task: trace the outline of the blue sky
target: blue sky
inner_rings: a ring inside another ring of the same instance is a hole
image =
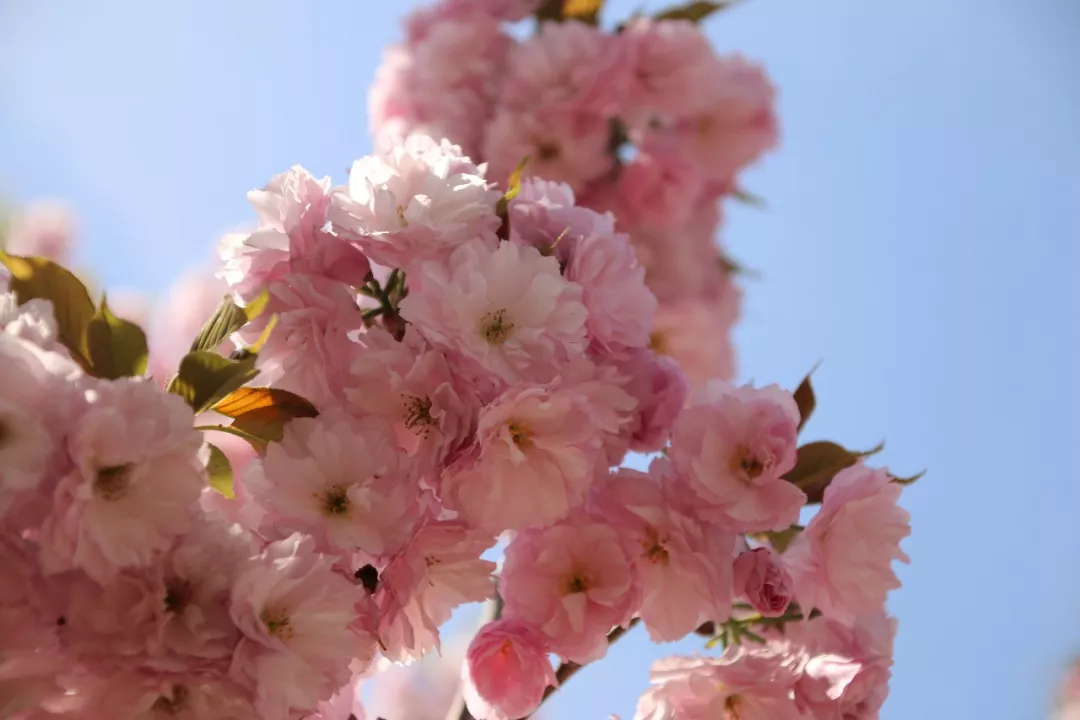
[[[768,200],[767,211],[733,208],[724,236],[738,258],[763,276],[747,285],[747,305],[738,333],[743,377],[792,385],[818,360],[819,409],[806,433],[863,448],[888,440],[881,458],[901,474],[930,470],[905,496],[915,531],[905,546],[913,561],[890,605],[901,621],[892,693],[883,718],[1045,719],[1048,698],[1063,661],[1080,648],[1080,490],[1074,458],[1078,451],[1080,262],[1080,7],[1068,0],[908,0],[896,4],[850,0],[750,0],[707,24],[718,46],[764,61],[780,87],[784,146],[747,177],[745,185]],[[0,6],[0,194],[23,200],[52,195],[70,200],[83,225],[81,260],[110,286],[161,292],[185,267],[206,262],[217,235],[251,219],[244,193],[295,162],[341,181],[353,159],[369,150],[365,95],[383,46],[399,36],[397,21],[413,2],[292,3],[281,0],[169,3],[6,0]],[[600,720],[613,710],[629,716],[652,657],[697,647],[696,641],[657,649],[639,632],[625,638],[612,656],[572,681],[552,705],[558,717]],[[631,2],[610,2],[609,18],[629,14]]]

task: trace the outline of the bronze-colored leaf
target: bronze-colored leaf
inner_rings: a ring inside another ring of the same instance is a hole
[[[563,17],[564,0],[542,0],[534,13],[534,15],[538,22],[551,21],[561,21]]]
[[[191,351],[209,350],[213,352],[229,336],[260,315],[267,305],[269,298],[268,292],[264,290],[260,294],[244,307],[237,306],[230,296],[225,296],[214,314],[202,329],[192,344]]]
[[[924,470],[910,477],[903,478],[890,475],[891,482],[904,486],[910,485],[916,482],[924,476],[928,471]]]
[[[687,3],[669,8],[655,15],[654,20],[686,20],[696,23],[701,21],[716,12],[727,8],[735,4],[735,0],[728,0],[710,1],[702,0]]]
[[[829,441],[818,441],[809,443],[798,448],[796,466],[783,477],[798,487],[807,495],[808,504],[820,503],[826,489],[837,473],[855,464],[858,460],[880,452],[884,448],[883,444],[864,452],[855,452]]]
[[[222,357],[208,350],[200,350],[188,353],[181,361],[177,376],[173,378],[168,387],[168,392],[180,395],[193,409],[196,414],[203,412],[219,400],[243,385],[257,375],[258,371],[254,368],[257,355],[253,354],[242,360],[233,360]]]
[[[231,499],[235,497],[233,472],[228,457],[215,445],[207,443],[210,453],[206,468],[209,486],[227,498]]]
[[[574,20],[593,25],[597,25],[599,21],[599,16],[604,4],[604,0],[564,0],[562,11],[562,16],[564,20]]]
[[[800,414],[800,420],[798,424],[798,429],[800,432],[811,416],[816,407],[816,397],[811,382],[811,377],[821,363],[813,367],[801,382],[794,392],[794,398]]]
[[[101,378],[112,379],[143,375],[146,371],[148,359],[148,349],[145,333],[138,325],[117,317],[112,313],[103,297],[99,308],[88,324],[86,335],[88,353],[94,375]]]
[[[261,388],[240,388],[227,396],[213,406],[212,410],[233,419],[232,427],[267,442],[280,441],[286,424],[294,418],[318,416],[318,410],[307,400],[296,394],[280,389],[260,387]]]
[[[318,412],[314,405],[299,395],[283,389],[262,387],[244,387],[236,390],[212,406],[212,410],[222,415],[233,418],[267,408],[274,408],[293,417],[316,417]]]
[[[10,288],[15,294],[19,303],[23,304],[32,299],[43,299],[51,301],[58,328],[59,340],[69,351],[73,359],[87,371],[91,368],[86,337],[87,328],[95,313],[94,305],[85,286],[72,272],[45,258],[8,255],[0,250],[0,261],[11,273]]]

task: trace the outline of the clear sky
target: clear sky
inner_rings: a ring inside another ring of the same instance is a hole
[[[763,276],[747,285],[746,312],[738,332],[743,377],[792,385],[818,360],[819,407],[807,435],[867,448],[886,438],[884,459],[897,473],[930,472],[905,494],[915,533],[904,545],[913,560],[890,604],[901,621],[892,694],[883,718],[1040,720],[1062,662],[1080,647],[1080,488],[1077,467],[1080,394],[1080,5],[1070,0],[903,0],[750,0],[707,24],[717,45],[764,61],[780,86],[784,145],[745,180],[748,187],[768,200],[768,210],[733,209],[724,233],[737,258]],[[49,195],[68,199],[83,223],[82,261],[109,285],[159,293],[186,267],[207,261],[217,235],[252,218],[244,193],[295,162],[340,181],[354,158],[369,151],[365,96],[383,47],[399,36],[397,21],[414,2],[295,3],[282,0],[191,2],[0,0],[0,191],[22,201]],[[657,649],[638,631],[622,641],[613,655],[574,679],[553,705],[556,717],[601,720],[613,711],[629,716],[652,657],[701,646],[696,640]],[[609,18],[629,14],[632,2],[610,2]]]

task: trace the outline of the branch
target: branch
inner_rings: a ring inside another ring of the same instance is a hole
[[[556,670],[556,678],[559,684],[555,686],[550,686],[546,689],[541,701],[541,705],[563,685],[568,680],[572,677],[585,666],[571,662],[562,662]],[[639,623],[640,618],[635,618],[625,627],[618,627],[610,632],[607,637],[609,647]]]

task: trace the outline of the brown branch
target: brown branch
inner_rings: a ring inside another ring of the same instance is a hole
[[[552,695],[567,681],[585,666],[571,662],[562,662],[556,670],[556,677],[558,684],[547,688],[541,700],[541,706]],[[620,627],[616,628],[609,633],[607,637],[609,647],[639,623],[640,618],[635,618],[625,627]]]

